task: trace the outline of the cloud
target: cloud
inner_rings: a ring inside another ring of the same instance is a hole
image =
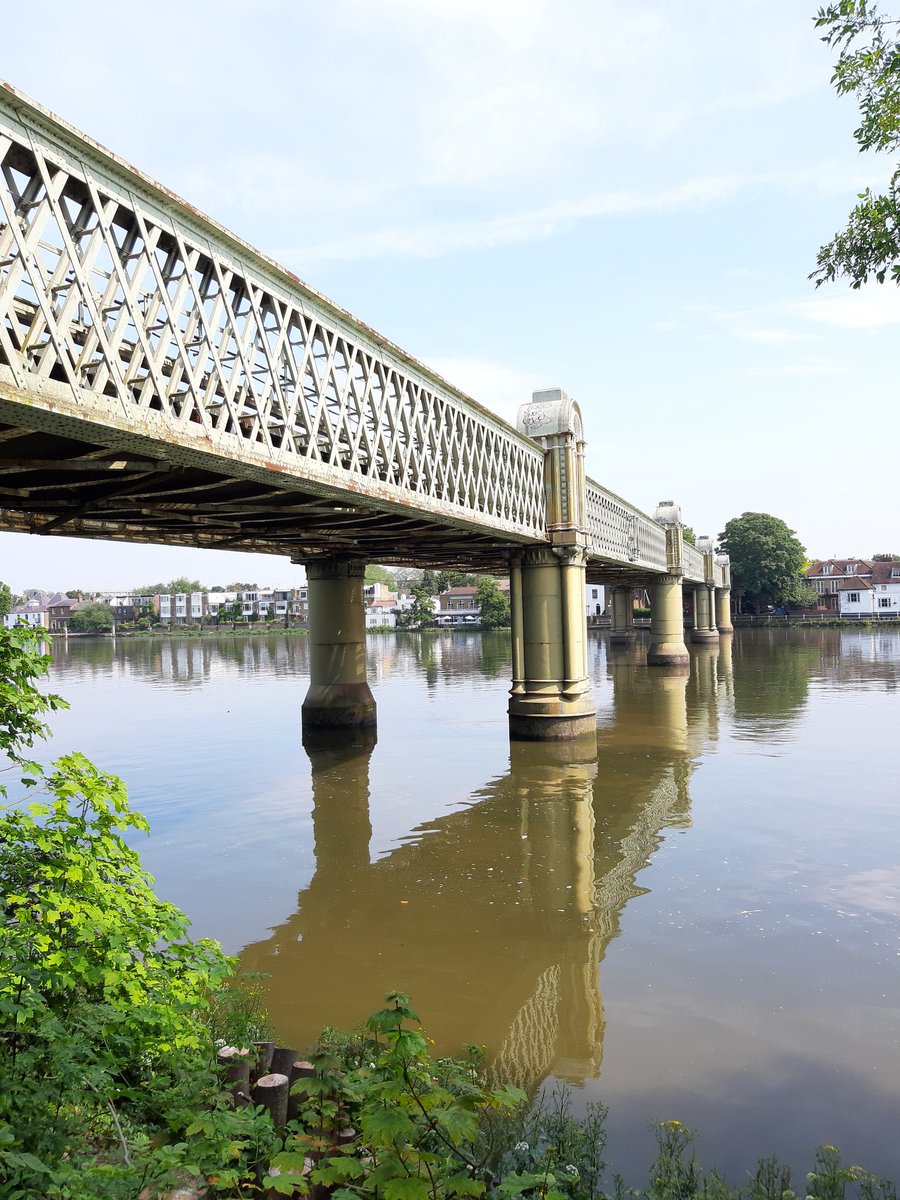
[[[746,341],[775,345],[801,341],[814,340],[814,335],[781,328],[752,328],[737,331],[737,336]]]
[[[389,226],[379,230],[359,231],[329,241],[282,248],[276,254],[284,261],[355,260],[382,256],[428,258],[461,250],[527,242],[549,238],[583,221],[680,211],[697,212],[759,188],[794,188],[813,185],[824,177],[818,167],[813,169],[713,175],[691,179],[654,191],[620,190],[590,192],[576,198],[560,200],[535,209],[506,213],[481,219],[438,222],[410,227]]]
[[[543,386],[555,386],[533,376],[520,369],[473,358],[439,357],[425,358],[428,365],[451,384],[515,426],[519,406],[530,401],[532,392]]]
[[[809,321],[830,326],[851,329],[873,329],[900,323],[900,289],[893,285],[871,284],[857,290],[848,290],[830,294],[820,293],[810,301],[798,302],[792,306],[797,315]]]

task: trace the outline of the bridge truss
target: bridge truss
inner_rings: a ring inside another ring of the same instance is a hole
[[[7,85],[0,86],[0,529],[259,551],[311,560],[323,556],[506,572],[510,550],[547,542],[544,456],[537,445],[393,344],[159,185]],[[589,573],[624,582],[667,570],[665,530],[652,519],[595,483],[587,481]]]

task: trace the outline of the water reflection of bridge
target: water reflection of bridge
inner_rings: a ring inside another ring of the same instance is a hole
[[[509,772],[484,784],[467,807],[419,826],[409,840],[378,861],[370,862],[369,765],[375,742],[359,735],[354,743],[306,742],[312,765],[316,871],[299,898],[296,912],[241,955],[245,967],[270,973],[273,1020],[289,1036],[308,1040],[327,1021],[349,1027],[359,1022],[391,986],[410,991],[440,1047],[454,1050],[477,1035],[505,1075],[532,1086],[551,1073],[577,1082],[598,1073],[605,1027],[598,969],[629,901],[646,890],[636,881],[668,828],[689,825],[691,760],[717,736],[718,710],[731,696],[730,640],[718,648],[697,647],[692,674],[650,679],[629,648],[607,661],[614,697],[612,716],[598,731],[598,758],[580,762],[575,748],[512,744]]]

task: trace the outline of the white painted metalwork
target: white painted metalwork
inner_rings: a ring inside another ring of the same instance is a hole
[[[283,487],[292,473],[308,484],[347,489],[530,540],[544,538],[543,455],[530,441],[370,330],[141,175],[25,99],[0,91],[0,381],[5,380],[43,410],[46,429],[57,412],[107,424],[130,425],[188,451],[273,468]]]
[[[626,563],[655,572],[665,572],[667,568],[665,528],[644,513],[591,479],[586,480],[586,503],[588,550],[590,557],[615,563]]]
[[[685,541],[683,545],[683,560],[684,576],[686,580],[701,582],[706,581],[706,572],[704,555],[694,546]]]
[[[510,547],[546,542],[551,532],[547,509],[549,457],[536,444],[288,272],[121,160],[7,85],[0,84],[0,419],[21,428],[145,454],[155,462],[197,468],[330,499],[332,519],[343,504],[423,518],[439,531],[450,526],[488,537],[502,558]],[[583,515],[578,501],[556,518],[587,527],[588,556],[597,563],[659,573],[668,570],[665,527],[589,479]],[[574,450],[553,469],[581,496],[583,442],[577,406],[555,390],[534,398],[560,398],[556,429],[573,427]],[[96,537],[110,531],[82,506],[38,526],[45,533],[67,523],[69,530]],[[27,529],[24,504],[18,505],[3,527]],[[225,506],[218,515],[195,517],[197,523],[227,528]],[[138,522],[118,529],[134,541],[144,537]],[[171,497],[153,513],[166,517],[176,507]],[[262,541],[262,547],[284,552],[284,541]],[[177,537],[191,540],[189,513]]]

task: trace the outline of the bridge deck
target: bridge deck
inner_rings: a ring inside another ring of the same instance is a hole
[[[136,170],[7,85],[0,86],[0,529],[252,550],[310,558],[335,552],[372,561],[457,566],[504,572],[510,549],[546,542],[543,454],[536,444],[323,296]],[[666,569],[664,530],[648,516],[591,481],[587,492],[592,575],[636,581]]]

